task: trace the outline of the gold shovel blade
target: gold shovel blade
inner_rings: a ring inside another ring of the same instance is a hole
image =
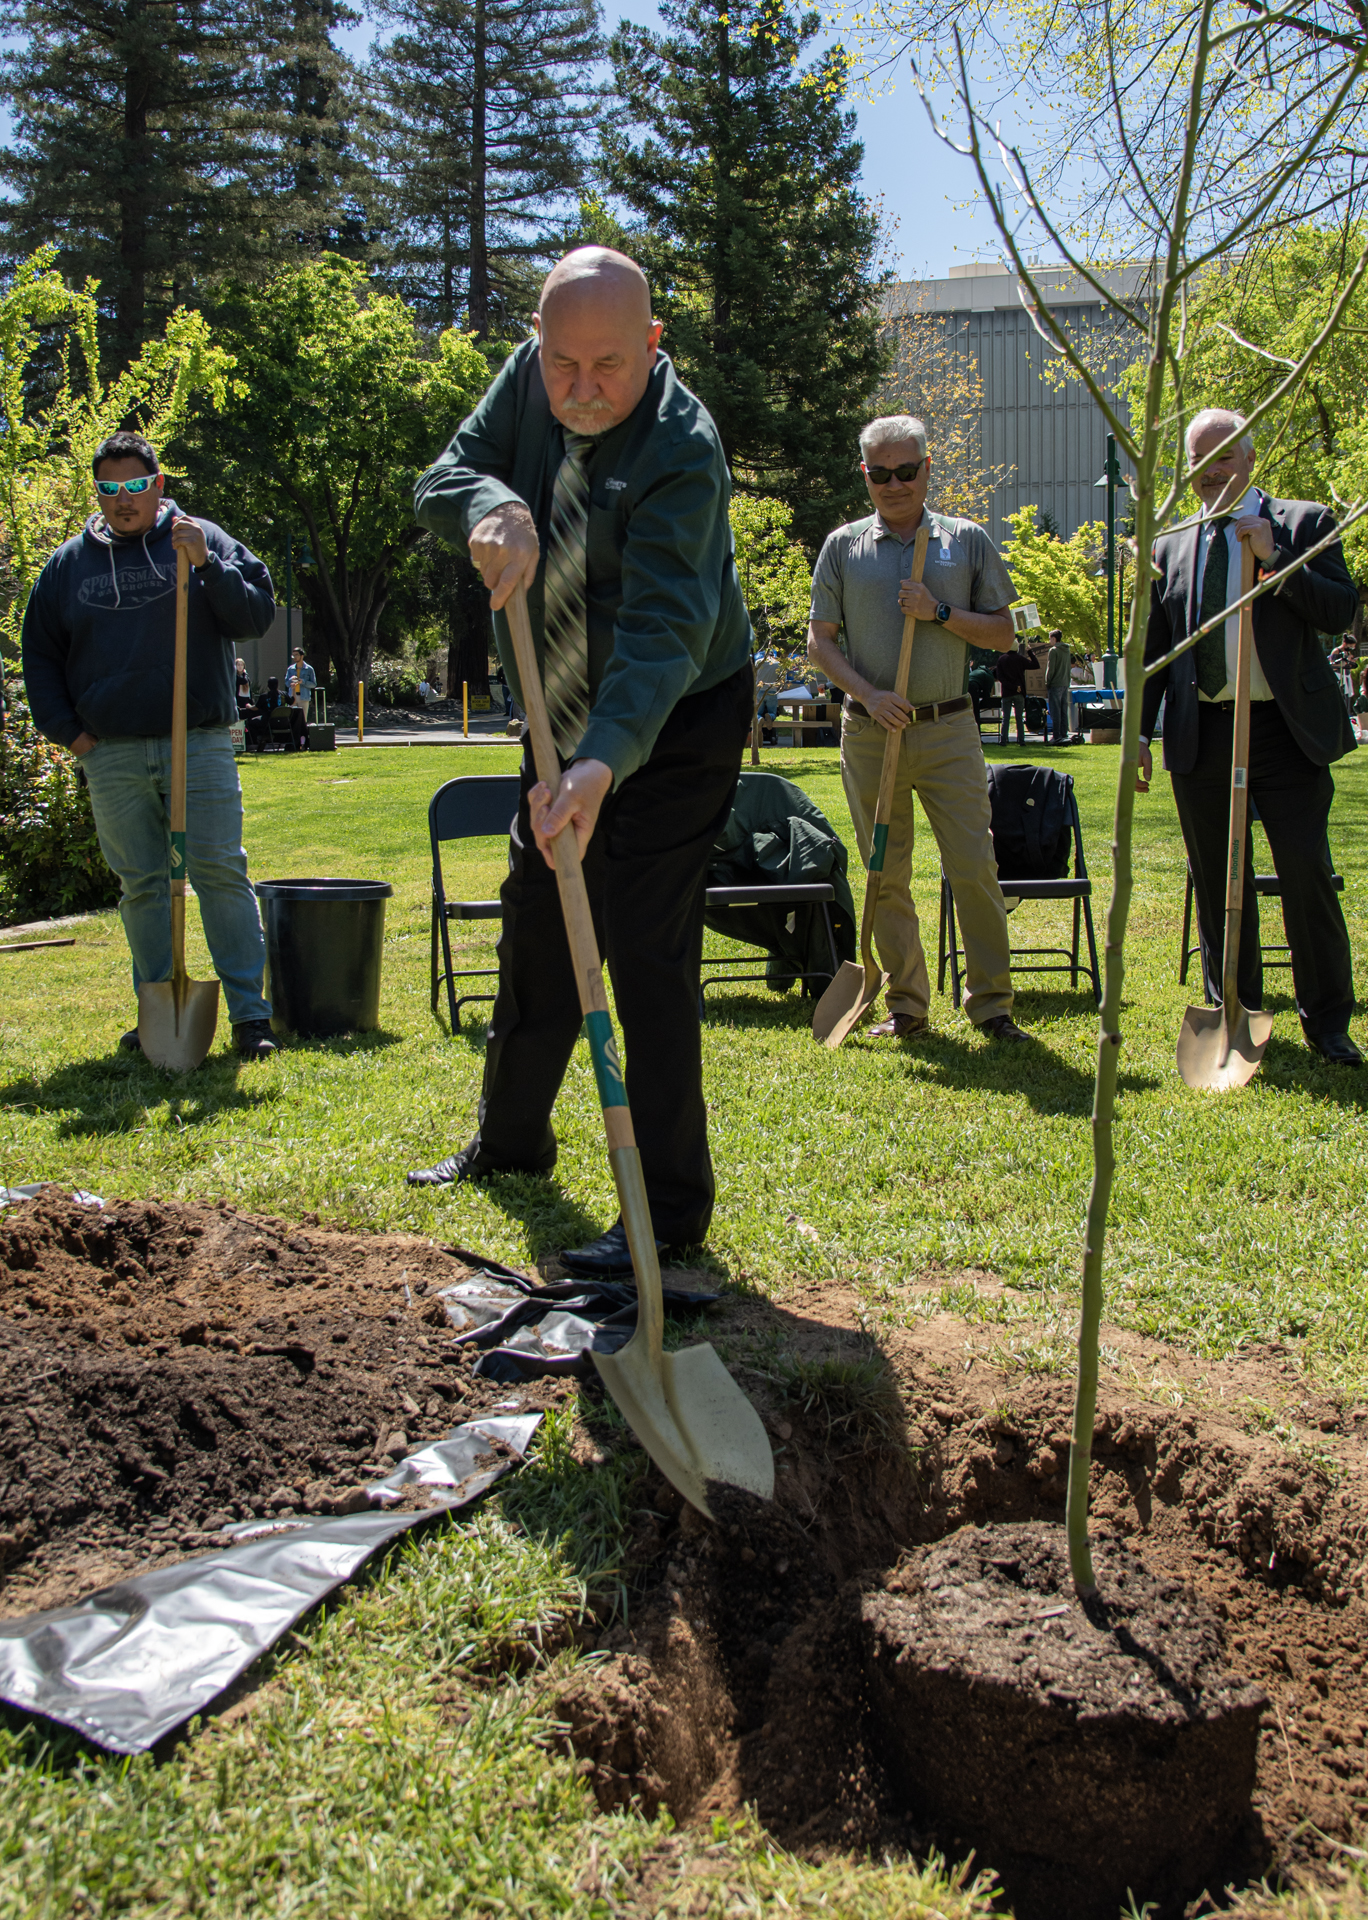
[[[1177,1042],[1176,1057],[1179,1074],[1188,1087],[1221,1091],[1246,1084],[1257,1071],[1272,1031],[1272,1014],[1263,1011],[1249,1012],[1236,1002],[1228,1038],[1224,1008],[1188,1007]]]
[[[890,977],[878,968],[867,970],[859,961],[844,962],[818,1002],[814,1013],[812,1030],[814,1038],[831,1049],[838,1047],[873,1004]]]
[[[155,983],[143,982],[138,986],[138,1036],[143,1055],[153,1064],[169,1072],[185,1072],[200,1067],[208,1052],[215,1034],[219,1003],[219,981],[200,982],[186,979],[182,981],[178,1005],[175,980]]]
[[[640,1332],[617,1353],[592,1355],[602,1381],[637,1438],[664,1476],[698,1511],[712,1518],[706,1491],[709,1482],[735,1486],[769,1500],[774,1492],[774,1466],[771,1445],[760,1417],[709,1344],[664,1354],[655,1364]]]

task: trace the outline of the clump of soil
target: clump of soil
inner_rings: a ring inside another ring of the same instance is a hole
[[[360,1483],[388,1472],[399,1456],[510,1400],[531,1411],[566,1391],[554,1381],[509,1388],[471,1375],[469,1351],[457,1347],[435,1291],[469,1276],[472,1268],[427,1241],[400,1235],[348,1235],[220,1208],[135,1202],[83,1208],[54,1190],[0,1213],[0,1616],[71,1602],[104,1585],[225,1541],[224,1527],[257,1518],[351,1510],[366,1503]]]
[[[1123,1543],[1103,1538],[1092,1557],[1099,1593],[1084,1606],[1074,1596],[1063,1529],[1038,1523],[962,1529],[940,1543],[916,1550],[862,1607],[873,1736],[896,1797],[918,1820],[995,1865],[1018,1920],[1114,1920],[1133,1888],[1172,1920],[1207,1886],[1219,1888],[1237,1859],[1255,1777],[1262,1692],[1229,1674],[1218,1620],[1187,1586],[1151,1572]]]

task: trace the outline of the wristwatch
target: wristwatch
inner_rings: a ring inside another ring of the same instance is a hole
[[[942,625],[947,623],[953,612],[951,605],[947,603],[938,603],[935,610],[935,622]]]

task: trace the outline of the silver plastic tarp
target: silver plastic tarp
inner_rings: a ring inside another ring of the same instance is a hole
[[[305,1613],[347,1580],[379,1549],[441,1508],[457,1509],[474,1500],[526,1453],[541,1414],[483,1418],[457,1428],[445,1441],[420,1449],[368,1490],[380,1501],[396,1501],[407,1485],[421,1484],[440,1490],[439,1508],[400,1512],[368,1512],[303,1523],[135,1577],[71,1605],[0,1623],[0,1698],[13,1707],[41,1714],[120,1754],[141,1753],[214,1700]],[[493,1444],[509,1450],[507,1458],[476,1468]]]

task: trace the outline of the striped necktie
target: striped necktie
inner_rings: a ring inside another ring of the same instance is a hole
[[[555,742],[563,758],[569,758],[583,737],[589,714],[587,626],[587,537],[589,494],[587,464],[596,440],[565,431],[566,451],[554,483],[545,577],[544,682],[549,719]]]
[[[1199,627],[1216,618],[1228,603],[1228,517],[1222,517],[1215,522],[1208,541],[1199,610]],[[1213,700],[1219,696],[1228,680],[1225,628],[1221,623],[1196,643],[1196,676],[1199,690]]]

